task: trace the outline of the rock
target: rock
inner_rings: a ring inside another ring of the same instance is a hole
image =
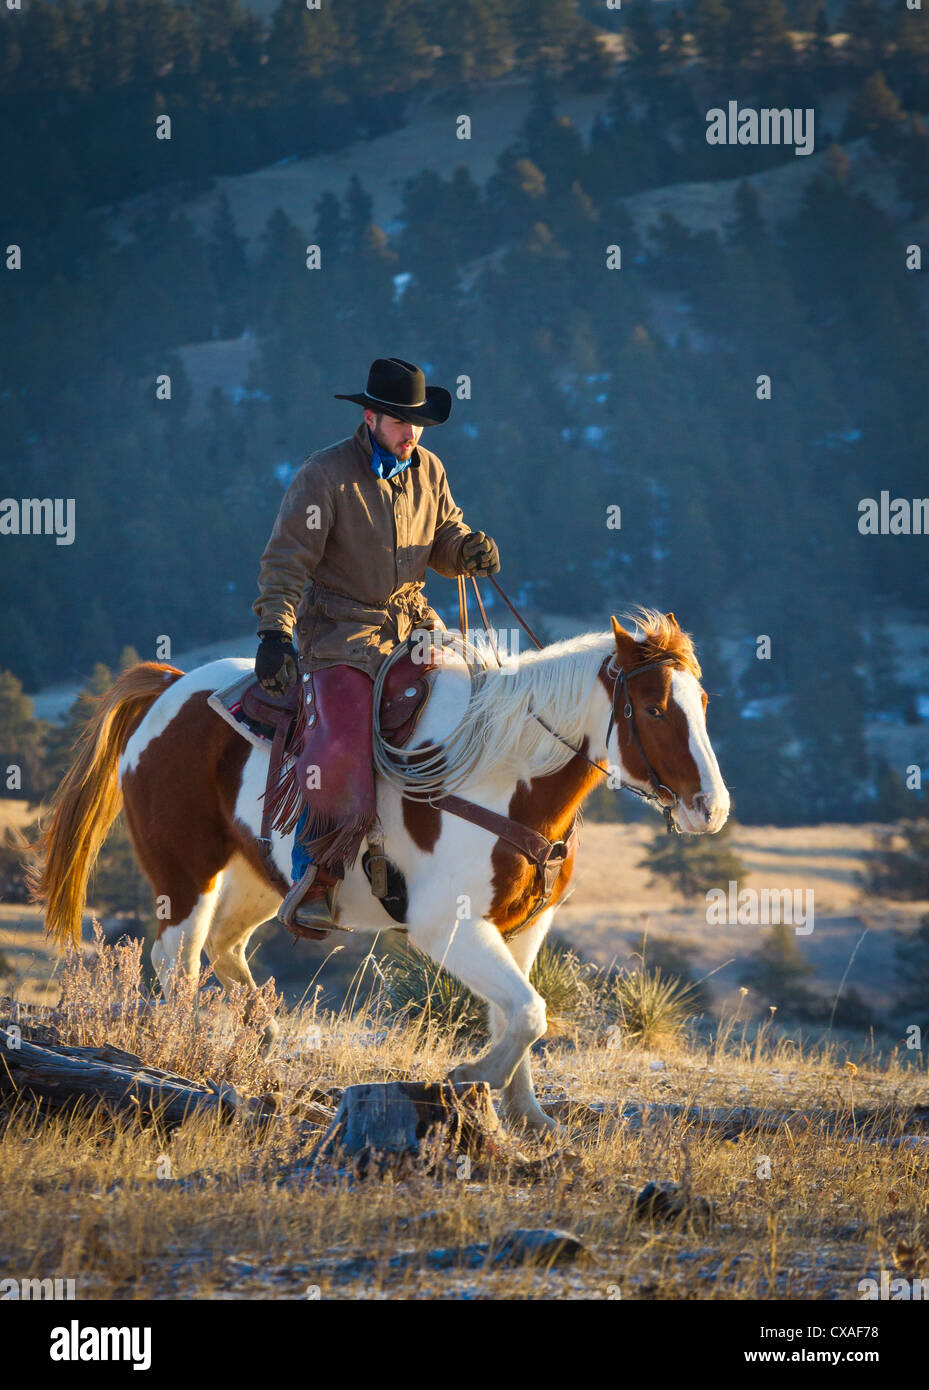
[[[492,1136],[500,1127],[486,1082],[471,1083],[393,1081],[347,1086],[328,1131],[301,1166],[308,1171],[324,1160],[341,1163],[347,1161],[361,1177],[373,1168],[380,1173],[415,1166],[431,1171],[450,1156],[466,1155],[477,1160],[494,1151]]]
[[[606,1109],[602,1102],[593,1107],[583,1102],[578,1102],[565,1098],[542,1104],[542,1108],[551,1118],[570,1127],[598,1126],[606,1116]]]
[[[548,1266],[572,1261],[585,1252],[585,1246],[578,1237],[563,1229],[518,1229],[509,1233],[493,1250],[490,1261],[492,1265],[509,1264],[540,1264]]]
[[[705,1226],[711,1225],[715,1215],[712,1204],[707,1199],[687,1193],[679,1183],[668,1181],[649,1181],[637,1194],[633,1202],[634,1214],[644,1219],[673,1221],[683,1219],[692,1225]]]

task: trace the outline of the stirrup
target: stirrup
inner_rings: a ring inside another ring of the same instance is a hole
[[[295,908],[291,917],[291,925],[296,927],[332,930],[346,930],[339,927],[333,918],[334,907],[339,885],[337,883],[327,888],[325,897],[318,897]]]
[[[292,926],[294,912],[315,880],[318,866],[312,862],[299,880],[296,881],[283,899],[277,913],[277,919],[283,926],[288,927]]]

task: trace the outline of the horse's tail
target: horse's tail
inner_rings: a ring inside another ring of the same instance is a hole
[[[46,905],[46,932],[62,949],[70,942],[79,943],[89,877],[101,848],[123,802],[118,773],[119,759],[134,729],[158,697],[185,673],[165,663],[141,662],[123,671],[109,691],[98,698],[98,708],[85,725],[74,746],[76,756],[50,802],[50,820],[31,848],[35,858],[26,875],[32,900]]]

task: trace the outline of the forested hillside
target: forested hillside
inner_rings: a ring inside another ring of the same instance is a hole
[[[859,0],[840,8],[812,0],[700,0],[692,6],[624,4],[620,15],[574,0],[334,0],[315,12],[285,0],[266,19],[234,1],[100,0],[25,4],[0,22],[4,266],[0,275],[0,427],[5,495],[76,499],[73,545],[48,536],[0,534],[0,663],[29,689],[115,662],[126,643],[149,657],[162,633],[179,649],[248,627],[259,557],[288,479],[305,454],[351,432],[358,413],[332,393],[360,389],[370,359],[393,354],[421,363],[457,396],[450,422],[424,440],[442,456],[466,519],[498,539],[504,587],[533,609],[607,617],[635,601],[672,609],[697,637],[711,694],[714,738],[742,820],[876,817],[900,791],[906,764],[929,764],[920,675],[888,657],[888,616],[927,610],[927,536],[860,534],[860,499],[925,495],[929,411],[926,290],[907,247],[929,251],[929,11]],[[182,210],[216,178],[345,148],[344,184],[319,190],[312,224],[299,226],[270,204],[259,244],[247,244],[222,197],[204,234]],[[817,171],[790,209],[762,209],[751,175],[808,162],[788,146],[709,145],[706,110],[730,103],[815,110]],[[372,221],[371,189],[351,177],[351,147],[415,121],[427,96],[449,112],[442,175],[405,168],[400,215],[384,226]],[[626,201],[646,191],[739,180],[734,214],[709,231],[687,230],[684,192],[644,235]],[[197,411],[178,349],[245,336],[254,342],[249,378]],[[485,183],[471,173],[486,83],[525,83],[528,114]],[[866,749],[867,722],[886,716],[909,722],[913,744],[902,765],[882,769]],[[588,135],[561,115],[552,91],[595,93],[601,106]],[[154,191],[125,239],[112,231],[121,204]],[[892,195],[878,199],[863,188],[862,161],[883,175]],[[772,660],[755,660],[758,636],[770,636]],[[319,246],[320,269],[307,269],[309,244]],[[155,137],[166,113],[172,138]]]

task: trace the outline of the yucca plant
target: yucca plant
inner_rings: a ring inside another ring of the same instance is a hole
[[[694,987],[673,976],[663,975],[660,969],[643,968],[638,970],[622,970],[603,980],[600,989],[601,999],[608,1016],[620,1026],[623,1038],[629,1042],[647,1048],[680,1036],[688,1020],[700,1012],[700,1004]]]

